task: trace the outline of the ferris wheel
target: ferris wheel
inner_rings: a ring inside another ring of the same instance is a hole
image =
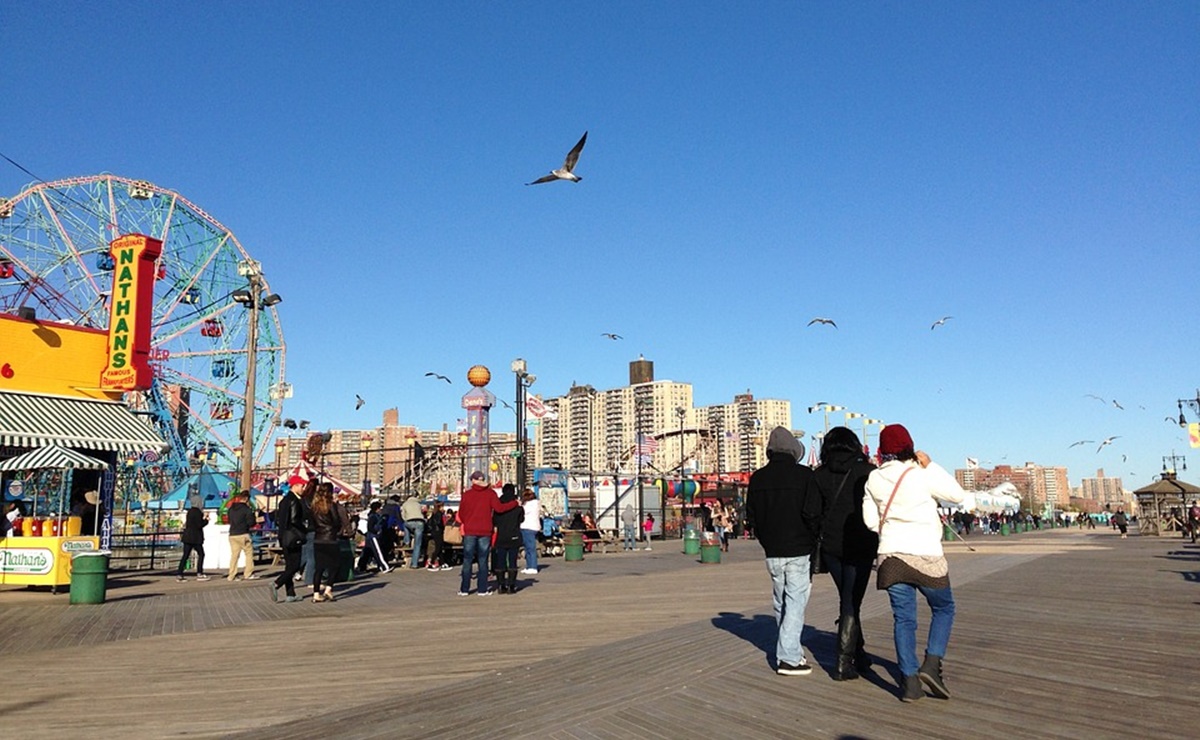
[[[107,329],[113,265],[108,243],[122,234],[140,233],[163,241],[155,280],[151,361],[155,371],[153,388],[144,393],[127,394],[126,402],[153,415],[170,446],[164,457],[148,460],[176,478],[190,471],[190,462],[198,459],[217,465],[234,465],[241,454],[252,454],[256,464],[263,458],[291,387],[284,381],[285,346],[276,308],[263,300],[259,311],[250,311],[236,301],[235,290],[245,299],[249,273],[259,269],[230,230],[177,193],[146,182],[106,174],[33,184],[11,199],[0,198],[0,312],[12,313],[31,306],[39,319]],[[254,451],[241,450],[241,425],[246,406],[247,372],[254,367]],[[251,315],[258,315],[255,363],[248,362]],[[269,294],[265,279],[257,277],[256,284]]]

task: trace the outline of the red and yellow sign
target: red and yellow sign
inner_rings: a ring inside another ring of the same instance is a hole
[[[114,278],[109,327],[108,362],[100,377],[100,388],[107,390],[144,390],[150,386],[154,374],[149,362],[151,347],[151,320],[156,261],[162,250],[162,241],[143,235],[130,233],[111,242],[110,253],[114,261]]]

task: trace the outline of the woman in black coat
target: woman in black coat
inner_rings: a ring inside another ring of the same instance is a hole
[[[524,507],[518,506],[505,512],[492,514],[495,531],[495,551],[497,555],[496,568],[500,594],[516,594],[517,557],[522,541],[520,526],[524,516]],[[505,484],[502,489],[502,494],[499,499],[501,504],[516,500],[516,492],[514,484]]]
[[[840,604],[838,627],[838,659],[834,680],[858,679],[859,672],[867,670],[871,663],[865,652],[860,620],[860,609],[869,581],[878,546],[878,536],[863,523],[862,504],[867,477],[874,467],[866,458],[860,441],[853,431],[844,427],[835,427],[826,434],[820,452],[821,463],[814,471],[815,480],[822,496],[824,514],[822,529],[822,560],[838,589]]]
[[[200,507],[202,500],[198,497],[193,497],[185,518],[184,527],[180,537],[183,547],[183,552],[177,570],[177,581],[185,581],[184,573],[188,559],[194,552],[196,557],[197,580],[202,581],[210,579],[204,572],[204,563],[205,555],[203,546],[204,538],[204,528],[208,522],[208,518]]]

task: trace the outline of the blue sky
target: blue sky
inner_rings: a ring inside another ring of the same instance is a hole
[[[1200,386],[1194,309],[1200,247],[1200,7],[1194,3],[221,3],[7,3],[0,5],[0,59],[6,72],[0,150],[46,181],[107,171],[176,190],[230,228],[263,268],[280,306],[293,397],[285,413],[325,428],[375,426],[384,407],[398,406],[402,422],[429,428],[455,424],[468,366],[491,366],[494,392],[511,397],[510,360],[524,356],[545,395],[561,395],[575,382],[607,389],[627,383],[628,363],[640,354],[655,362],[657,378],[693,383],[697,404],[728,402],[738,392],[793,401],[794,426],[815,431],[823,421],[804,409],[819,399],[908,426],[920,446],[951,468],[970,456],[993,463],[1067,465],[1072,483],[1102,467],[1132,488],[1148,483],[1172,450],[1200,465],[1180,429],[1163,421]],[[585,129],[590,135],[577,169],[583,182],[522,186],[556,166]],[[15,196],[31,178],[0,162],[0,194]],[[1121,435],[1103,452],[1071,442]],[[427,370],[453,376],[454,387],[423,377]],[[815,316],[832,317],[840,328],[805,325]],[[355,392],[369,402],[355,413]]]

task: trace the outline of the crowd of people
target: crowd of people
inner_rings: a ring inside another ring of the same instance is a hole
[[[861,628],[860,609],[874,566],[877,588],[887,591],[893,614],[893,639],[900,671],[899,689],[902,701],[918,701],[928,692],[944,700],[951,697],[942,672],[955,612],[948,567],[941,545],[943,526],[938,504],[961,504],[965,494],[952,475],[916,448],[905,426],[891,423],[880,432],[878,465],[870,463],[856,434],[843,426],[827,431],[816,470],[800,463],[804,450],[793,434],[783,426],[773,429],[767,440],[767,465],[751,474],[746,503],[746,522],[762,546],[772,585],[772,600],[778,633],[775,647],[776,671],[783,676],[811,674],[801,638],[814,572],[827,572],[837,588],[839,603],[836,680],[853,680],[872,667]],[[917,598],[919,593],[932,611],[923,660],[917,656]]]

